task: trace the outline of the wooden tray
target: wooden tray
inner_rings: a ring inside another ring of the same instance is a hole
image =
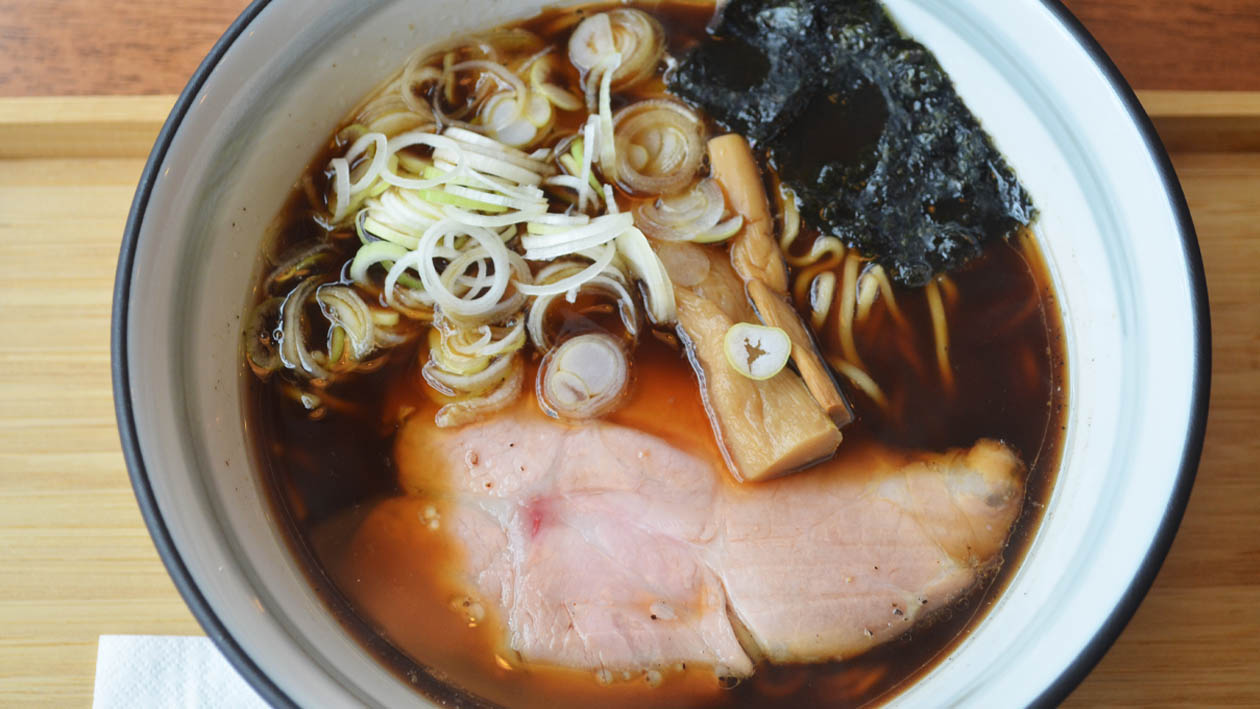
[[[0,98],[0,404],[0,705],[89,705],[92,694],[97,637],[101,634],[201,634],[152,548],[130,488],[115,429],[109,367],[109,323],[114,269],[124,221],[145,158],[173,97]],[[1260,121],[1260,95],[1154,92],[1141,96],[1169,144],[1195,217],[1211,289],[1215,365],[1212,402],[1205,453],[1185,521],[1154,588],[1117,644],[1068,702],[1079,707],[1105,704],[1166,705],[1240,703],[1260,706],[1260,491],[1260,228],[1260,152]]]

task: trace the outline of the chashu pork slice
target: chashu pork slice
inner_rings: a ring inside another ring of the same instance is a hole
[[[747,676],[753,664],[734,635],[720,579],[704,560],[717,528],[713,516],[720,482],[708,464],[640,431],[611,425],[568,426],[525,411],[447,433],[424,425],[407,427],[399,438],[398,455],[404,488],[415,494],[449,500],[443,521],[466,550],[466,576],[472,591],[497,608],[506,622],[510,647],[527,662],[565,667],[614,671],[638,671],[684,664],[711,666],[722,675]]]
[[[401,483],[410,494],[443,501],[443,526],[464,550],[462,575],[470,591],[504,618],[506,643],[527,662],[598,671],[641,670],[687,664],[713,667],[719,675],[744,676],[753,672],[753,658],[795,663],[851,657],[906,631],[918,619],[956,600],[995,565],[1023,501],[1021,464],[1003,445],[985,440],[966,450],[911,456],[869,446],[802,474],[752,485],[734,483],[709,463],[640,431],[604,423],[570,426],[518,407],[490,420],[453,431],[437,431],[424,422],[408,426],[400,433],[397,454]]]
[[[908,631],[916,620],[958,599],[995,565],[1023,502],[1022,466],[1010,450],[994,441],[981,441],[970,449],[910,458],[876,450],[824,469],[752,486],[726,488],[715,516],[722,528],[713,546],[712,563],[722,576],[731,609],[746,627],[760,655],[774,662],[807,662],[850,658]]]

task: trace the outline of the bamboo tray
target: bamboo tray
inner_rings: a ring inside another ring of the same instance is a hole
[[[113,412],[109,365],[109,323],[114,269],[124,221],[145,157],[173,101],[173,97],[0,98],[0,333],[0,551],[0,706],[88,705],[91,701],[97,638],[101,633],[201,634],[154,551],[135,504],[119,448]],[[1213,394],[1207,440],[1198,479],[1181,531],[1152,591],[1116,645],[1068,703],[1076,706],[1260,703],[1260,475],[1260,227],[1260,151],[1260,128],[1260,94],[1154,92],[1141,96],[1171,149],[1195,218],[1209,280],[1214,336]]]

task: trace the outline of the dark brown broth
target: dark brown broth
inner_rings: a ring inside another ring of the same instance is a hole
[[[283,376],[264,382],[246,376],[248,428],[293,549],[329,608],[378,658],[421,691],[445,704],[474,705],[487,701],[526,706],[855,706],[883,700],[927,670],[965,635],[1009,581],[1037,527],[1059,463],[1066,400],[1061,321],[1048,276],[1036,253],[1003,242],[992,245],[981,258],[951,276],[958,291],[958,302],[947,304],[957,394],[944,391],[935,364],[930,315],[922,292],[897,289],[897,300],[908,324],[895,323],[881,300],[856,330],[857,343],[869,371],[894,405],[887,415],[853,387],[846,386],[859,417],[846,431],[840,457],[872,444],[925,451],[972,445],[978,438],[997,438],[1012,446],[1029,467],[1026,505],[994,579],[897,640],[843,663],[758,668],[757,674],[730,690],[718,690],[708,670],[690,670],[653,689],[638,680],[601,688],[590,674],[558,670],[504,670],[495,664],[494,618],[472,629],[448,607],[454,589],[439,571],[458,558],[452,545],[399,532],[398,543],[426,562],[412,568],[387,549],[375,549],[378,558],[347,558],[355,528],[374,510],[407,505],[398,486],[392,448],[399,421],[406,415],[431,417],[434,408],[418,375],[419,344],[396,349],[380,370],[331,385],[325,398],[334,402],[322,419],[314,420],[284,392]],[[633,361],[635,383],[631,399],[609,420],[653,433],[722,465],[708,427],[694,374],[674,345],[649,334],[641,339]],[[641,4],[662,19],[676,53],[698,38],[712,11],[700,3]],[[352,571],[380,567],[381,582],[396,597],[389,618],[407,617],[413,628],[388,627],[352,599],[363,597],[362,580]],[[282,213],[283,228],[272,254],[302,246],[319,233],[300,189]],[[574,22],[574,13],[549,12],[523,26],[562,43]],[[839,352],[838,334],[831,324],[819,336],[824,350]],[[560,325],[571,328],[589,328],[593,319],[570,314]],[[346,258],[356,244],[352,235],[343,241]],[[323,182],[318,166],[309,173],[316,183]],[[658,415],[663,405],[671,412],[667,423]],[[646,95],[660,90],[658,84],[641,90]],[[326,165],[327,153],[312,164]]]

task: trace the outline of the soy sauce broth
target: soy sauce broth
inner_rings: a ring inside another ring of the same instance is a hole
[[[894,289],[904,322],[899,322],[881,298],[853,333],[869,373],[880,384],[890,404],[886,412],[849,383],[842,381],[858,415],[837,455],[859,455],[867,445],[930,451],[972,445],[978,438],[996,438],[1011,446],[1028,468],[1025,507],[994,578],[900,638],[847,662],[758,667],[756,675],[730,688],[719,688],[707,667],[669,675],[659,688],[628,680],[601,687],[590,672],[508,668],[495,655],[501,650],[493,610],[474,628],[453,604],[459,594],[446,571],[459,561],[459,552],[440,535],[414,535],[418,503],[402,498],[393,456],[394,439],[403,419],[432,416],[436,409],[418,372],[424,356],[420,342],[393,350],[380,369],[329,385],[324,413],[315,421],[292,398],[282,373],[264,382],[244,375],[246,420],[273,505],[293,551],[330,610],[357,639],[399,677],[439,703],[462,706],[496,703],[518,706],[859,706],[887,699],[932,667],[975,625],[1009,581],[1036,530],[1059,463],[1067,397],[1061,320],[1050,280],[1033,239],[1023,236],[989,245],[982,257],[950,275],[953,286],[945,296],[955,383],[948,390],[937,371],[931,319],[923,290]],[[607,420],[653,434],[723,467],[690,365],[670,335],[643,334],[633,355],[631,400]],[[666,28],[670,53],[677,54],[701,37],[713,11],[701,2],[638,3],[658,17]],[[274,254],[307,244],[321,233],[300,187],[284,208]],[[351,559],[351,538],[364,519],[383,508],[397,517],[397,535]],[[522,25],[562,48],[583,11],[550,11]],[[558,317],[562,328],[616,327],[611,314],[585,311],[581,304]],[[826,355],[841,352],[835,317],[817,335]],[[333,146],[312,163],[308,180],[319,186]],[[352,257],[356,239],[331,240],[341,261]],[[525,397],[531,397],[536,354],[527,373]],[[645,96],[662,90],[658,81],[637,91]],[[666,406],[671,414],[665,423],[658,413]],[[814,234],[805,233],[797,242],[808,244]]]

